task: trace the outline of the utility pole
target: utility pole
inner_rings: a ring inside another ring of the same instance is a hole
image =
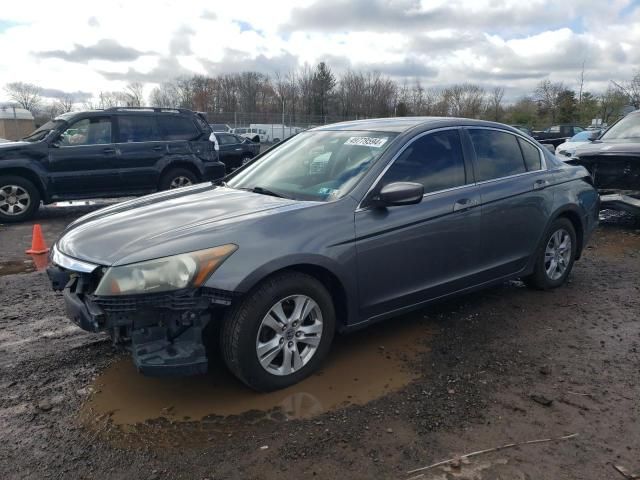
[[[18,127],[17,117],[15,105],[12,105],[14,122],[15,137],[16,141],[19,140],[19,136]]]
[[[284,140],[285,136],[285,125],[284,127],[285,119],[285,102],[284,95],[281,95],[282,105],[282,136],[281,140]]]

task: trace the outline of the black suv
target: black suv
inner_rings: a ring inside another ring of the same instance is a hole
[[[214,142],[210,141],[211,130],[204,116],[189,110],[152,108],[112,108],[104,110],[66,113],[47,123],[20,141],[0,144],[0,223],[22,221],[34,215],[41,201],[46,204],[62,200],[137,195],[184,186],[203,181],[216,179],[225,175],[225,165],[219,161]]]

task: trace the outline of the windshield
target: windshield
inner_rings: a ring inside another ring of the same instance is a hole
[[[51,120],[43,125],[27,136],[22,139],[24,141],[31,142],[35,142],[43,140],[50,132],[65,122],[61,120]]]
[[[607,130],[601,138],[601,140],[609,140],[632,139],[640,139],[640,114],[629,114]]]
[[[266,191],[282,196],[298,200],[331,201],[345,196],[387,148],[398,133],[354,131],[316,131],[301,133],[266,155],[237,174],[226,184],[231,188]]]
[[[579,133],[578,133],[572,137],[571,137],[569,141],[572,142],[584,142],[589,141],[589,137],[593,134],[593,131],[583,131]]]

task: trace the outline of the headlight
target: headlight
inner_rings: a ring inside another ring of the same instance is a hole
[[[95,292],[96,295],[104,296],[125,295],[162,292],[201,286],[209,277],[238,247],[234,244],[228,244],[209,249],[166,257],[133,264],[109,268],[101,280]]]

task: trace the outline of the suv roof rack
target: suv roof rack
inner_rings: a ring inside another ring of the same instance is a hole
[[[177,108],[151,107],[111,107],[104,110],[105,111],[140,111],[157,112],[180,113],[194,113],[191,109]]]

